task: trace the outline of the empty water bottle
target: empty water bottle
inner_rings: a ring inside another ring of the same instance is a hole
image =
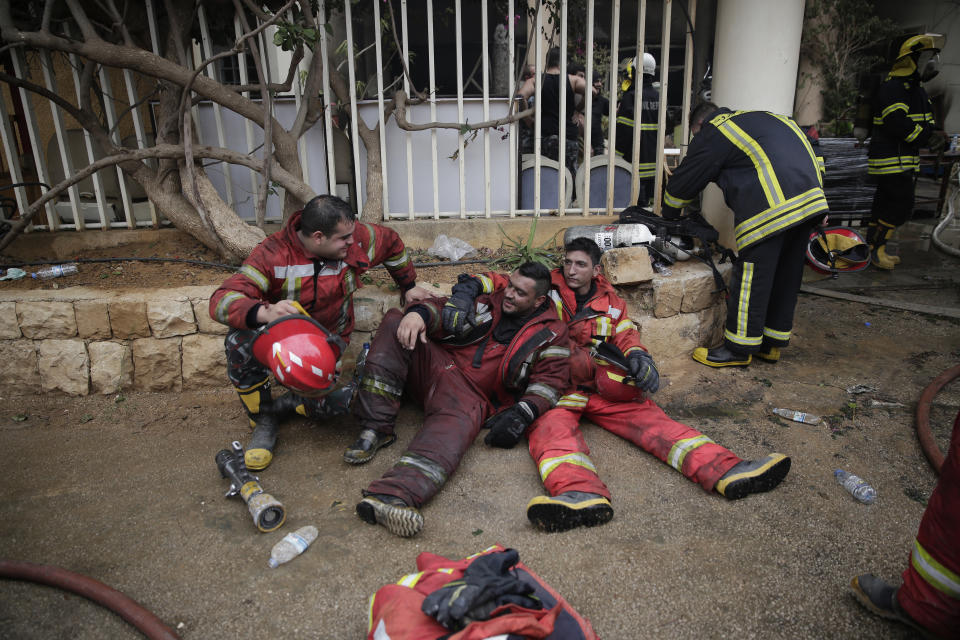
[[[834,473],[835,477],[840,484],[859,501],[865,504],[871,504],[877,499],[877,492],[873,487],[857,476],[840,469],[836,469]]]
[[[31,277],[35,279],[47,279],[77,274],[78,268],[76,264],[70,264],[54,265],[50,267],[31,274]]]
[[[781,408],[775,408],[771,411],[777,415],[794,421],[812,425],[819,424],[821,418],[818,416],[799,411]]]
[[[281,564],[288,562],[305,551],[310,544],[317,538],[318,532],[317,528],[311,525],[307,525],[293,532],[289,533],[273,547],[270,559],[268,563],[271,568],[275,568]]]

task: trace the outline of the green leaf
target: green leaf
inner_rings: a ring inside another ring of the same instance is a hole
[[[324,23],[324,28],[327,33],[332,36],[333,35],[333,31],[331,26],[330,23]]]
[[[477,529],[473,531],[472,530],[472,535],[475,536],[481,535],[483,532],[483,530],[481,529]]]
[[[13,416],[12,415],[12,420],[16,422],[22,422],[27,420],[29,415],[25,414],[17,414]]]
[[[92,421],[94,418],[94,416],[90,414],[84,414],[80,419],[81,424],[82,423],[86,423]]]

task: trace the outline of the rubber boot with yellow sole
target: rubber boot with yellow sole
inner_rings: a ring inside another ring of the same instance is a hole
[[[276,444],[276,435],[279,424],[279,417],[271,411],[273,403],[271,397],[269,377],[259,383],[247,389],[238,389],[238,394],[247,411],[253,433],[246,449],[244,458],[247,468],[254,471],[265,469],[272,461],[274,448]]]
[[[745,355],[733,353],[725,346],[722,346],[710,349],[703,347],[698,347],[693,351],[692,358],[696,361],[711,367],[747,366],[751,363],[752,357],[749,353]]]

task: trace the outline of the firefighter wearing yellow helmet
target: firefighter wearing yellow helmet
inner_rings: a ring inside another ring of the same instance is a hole
[[[638,205],[643,206],[653,197],[654,181],[656,173],[656,155],[657,135],[660,95],[658,89],[653,86],[656,62],[652,54],[644,53],[642,60],[642,79],[638,86],[634,80],[636,59],[632,58],[628,61],[626,68],[626,76],[621,86],[624,92],[617,108],[616,154],[632,162],[634,132],[637,125],[635,110],[635,91],[640,91],[641,98],[640,105],[639,165],[638,163],[639,182]]]
[[[879,88],[873,120],[873,130],[868,157],[868,173],[875,177],[877,185],[866,239],[870,247],[872,264],[878,268],[892,270],[900,261],[899,256],[887,254],[886,244],[896,228],[906,222],[914,204],[914,174],[919,171],[919,149],[923,147],[937,153],[943,148],[946,139],[936,130],[931,102],[921,83],[936,76],[941,37],[932,33],[910,36],[902,43],[897,57],[884,83]]]

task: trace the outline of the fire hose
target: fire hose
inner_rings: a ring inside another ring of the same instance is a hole
[[[930,408],[934,397],[946,384],[960,376],[960,364],[946,370],[934,379],[922,392],[916,410],[916,430],[923,452],[934,469],[939,475],[945,457],[933,437],[929,427]]]
[[[179,640],[180,636],[167,626],[154,614],[127,596],[103,583],[89,577],[54,566],[7,560],[0,560],[0,577],[33,582],[66,590],[82,596],[114,612],[135,627],[151,640]]]

